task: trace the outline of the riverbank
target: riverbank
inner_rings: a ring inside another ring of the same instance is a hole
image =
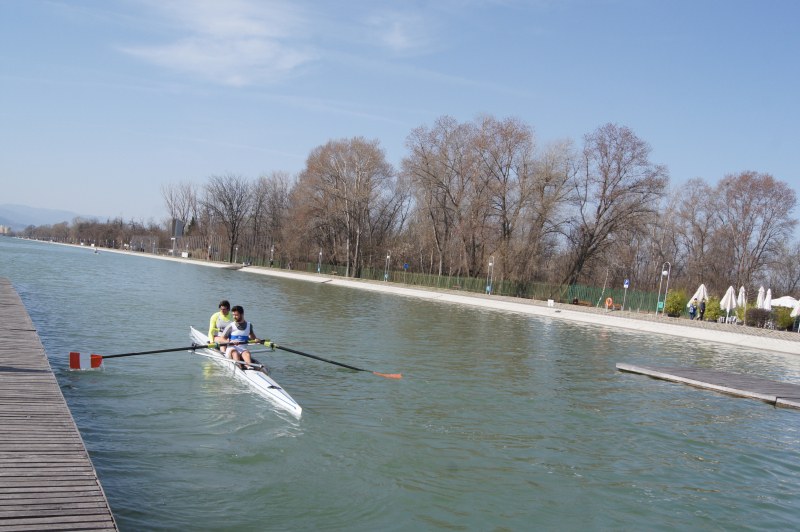
[[[111,252],[219,268],[235,269],[247,273],[373,291],[426,300],[471,306],[543,317],[568,320],[589,325],[628,330],[636,332],[689,338],[706,342],[734,345],[753,349],[773,351],[800,355],[800,333],[763,329],[738,325],[668,317],[659,315],[626,311],[608,311],[598,308],[548,302],[501,296],[462,292],[455,290],[413,287],[378,281],[370,281],[265,267],[249,266],[199,260],[101,248],[99,252]],[[92,248],[78,246],[91,252]]]

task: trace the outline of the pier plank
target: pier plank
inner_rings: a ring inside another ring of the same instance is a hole
[[[686,368],[639,366],[623,363],[617,363],[616,367],[619,371],[644,375],[658,379],[685,384],[700,388],[712,390],[735,396],[757,399],[779,407],[794,408],[800,409],[800,385],[772,380],[754,376],[700,368]]]
[[[0,347],[0,532],[15,530],[117,530],[116,524],[94,468],[61,391],[34,326],[18,295],[8,279],[0,278],[0,304],[4,309],[4,343]]]

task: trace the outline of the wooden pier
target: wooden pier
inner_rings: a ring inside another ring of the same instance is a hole
[[[19,297],[8,279],[0,278],[0,305],[3,309],[4,340],[0,345],[0,531],[45,530],[117,530],[115,521],[89,456],[50,366],[44,349],[30,318]]]
[[[758,377],[712,370],[696,368],[642,367],[618,362],[615,367],[620,371],[639,374],[659,379],[686,384],[697,387],[736,396],[757,399],[779,407],[796,408],[800,409],[800,385],[775,381]]]

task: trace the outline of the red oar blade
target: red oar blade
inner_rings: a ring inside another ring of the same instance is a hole
[[[372,373],[378,376],[379,376],[390,379],[402,379],[402,374],[397,373],[393,374],[382,373],[373,371]]]
[[[102,363],[102,356],[97,354],[82,354],[78,352],[70,352],[69,366],[71,370],[91,369],[95,369],[100,367]]]

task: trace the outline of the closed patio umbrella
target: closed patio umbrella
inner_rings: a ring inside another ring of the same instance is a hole
[[[687,309],[693,300],[697,299],[698,303],[704,300],[708,300],[708,295],[706,287],[704,284],[700,284],[697,290],[692,296],[687,303]]]
[[[771,289],[767,289],[766,294],[764,299],[764,303],[763,308],[766,310],[771,311],[772,307],[772,296]]]
[[[736,308],[737,304],[736,300],[736,296],[735,289],[730,285],[720,302],[720,308],[726,310],[726,318],[730,316],[730,311]]]
[[[744,313],[743,314],[746,325],[746,306],[747,308],[746,299],[746,294],[745,287],[742,285],[739,290],[737,301],[738,306],[744,309]]]
[[[764,303],[765,291],[763,286],[760,286],[758,292],[756,304],[756,308],[762,309]]]

